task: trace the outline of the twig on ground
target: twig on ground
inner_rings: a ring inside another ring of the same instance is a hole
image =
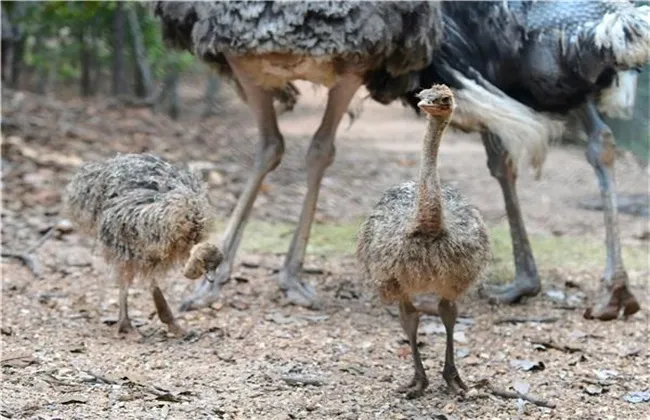
[[[520,399],[524,400],[541,407],[556,408],[556,404],[551,402],[533,397],[527,394],[522,394],[518,392],[514,391],[508,391],[497,388],[489,384],[489,389],[492,394],[499,397],[509,399]]]
[[[283,376],[282,378],[287,384],[295,386],[298,385],[304,385],[321,386],[324,384],[322,380],[316,378],[301,376],[297,376]]]
[[[27,359],[32,358],[32,355],[28,354],[18,356],[5,358],[0,360],[0,364],[3,364],[12,361],[16,360]]]
[[[24,265],[28,268],[28,269],[36,278],[40,278],[40,268],[37,261],[32,256],[19,252],[3,251],[0,255],[4,258],[13,258],[18,260]]]
[[[561,351],[567,353],[571,353],[580,352],[584,350],[579,347],[575,347],[570,345],[564,344],[556,344],[553,340],[549,339],[543,340],[545,339],[532,339],[530,344],[542,345],[546,347]]]
[[[478,382],[477,387],[486,387],[490,394],[501,398],[510,399],[521,399],[529,402],[535,405],[552,409],[556,408],[556,403],[551,402],[534,397],[528,394],[523,394],[516,391],[509,391],[497,388],[490,383],[488,379],[484,379]],[[485,398],[487,395],[483,393],[478,393],[475,397],[481,398]]]
[[[503,317],[498,319],[494,321],[494,324],[497,325],[509,323],[552,323],[556,322],[560,319],[556,317],[519,317],[516,316],[512,317]]]
[[[94,379],[101,382],[112,385],[119,384],[120,382],[116,380],[88,370],[85,370],[84,373],[90,376]]]
[[[580,309],[578,306],[566,304],[558,304],[553,306],[553,309],[564,310],[568,310],[572,311],[575,310]]]
[[[32,273],[37,278],[39,278],[41,273],[40,265],[36,256],[31,254],[39,248],[53,235],[56,230],[57,225],[51,225],[42,237],[34,244],[23,251],[18,252],[10,251],[2,252],[1,256],[5,258],[15,258],[22,262]]]

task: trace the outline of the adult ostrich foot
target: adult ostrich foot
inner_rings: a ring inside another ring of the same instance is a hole
[[[541,290],[539,278],[526,275],[520,275],[516,277],[514,281],[508,284],[499,286],[493,286],[488,289],[487,294],[489,301],[494,304],[512,304],[521,302],[523,298],[536,296]]]
[[[125,318],[119,319],[117,324],[116,331],[118,335],[129,335],[135,332],[137,332],[136,331],[129,318]]]
[[[401,386],[397,388],[397,392],[405,394],[406,399],[412,399],[421,397],[424,393],[429,384],[429,382],[426,376],[420,377],[416,375],[408,384]]]
[[[585,319],[597,319],[603,321],[617,319],[622,309],[623,315],[627,317],[632,315],[640,310],[640,305],[635,297],[629,290],[627,286],[627,274],[623,272],[615,275],[614,286],[610,289],[603,292],[596,304],[586,309],[583,315]]]
[[[216,272],[206,273],[200,284],[195,289],[192,295],[183,301],[179,309],[182,312],[186,312],[203,308],[208,307],[218,300],[220,293],[220,288],[221,284],[225,283],[229,280],[231,271],[228,264],[222,264],[217,268]]]
[[[313,287],[304,281],[299,279],[297,275],[291,273],[285,269],[279,273],[278,281],[280,289],[289,303],[300,306],[312,309],[321,309],[321,304],[318,300],[317,295]]]

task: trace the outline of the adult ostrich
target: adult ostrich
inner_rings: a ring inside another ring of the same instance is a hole
[[[260,140],[252,173],[232,214],[225,232],[223,245],[224,259],[216,274],[216,281],[211,283],[204,279],[192,296],[182,304],[181,310],[189,310],[209,305],[218,297],[219,287],[230,275],[246,222],[264,176],[279,165],[284,151],[283,137],[279,130],[273,105],[274,97],[293,92],[290,81],[300,79],[326,86],[329,90],[327,104],[321,123],[313,137],[307,153],[307,191],[297,228],[278,278],[279,286],[291,303],[311,307],[319,306],[313,288],[301,280],[300,275],[324,171],[333,161],[335,152],[334,141],[339,124],[357,90],[378,71],[387,75],[381,89],[402,92],[417,85],[416,71],[429,64],[438,46],[442,23],[438,4],[434,2],[366,2],[347,1],[317,2],[260,2],[250,1],[166,2],[160,1],[153,4],[154,13],[162,22],[163,39],[171,46],[188,50],[217,70],[221,76],[234,82],[236,90],[254,113],[260,134]]]

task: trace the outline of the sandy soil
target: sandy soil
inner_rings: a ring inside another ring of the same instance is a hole
[[[648,344],[648,270],[630,272],[633,290],[642,301],[643,310],[630,319],[603,323],[583,320],[582,310],[587,298],[596,288],[603,266],[559,271],[545,280],[544,289],[554,291],[513,307],[492,307],[473,292],[462,301],[456,337],[458,369],[473,390],[464,401],[448,393],[440,374],[444,355],[444,330],[438,317],[423,317],[420,332],[423,357],[432,385],[420,400],[406,400],[394,390],[412,377],[410,354],[394,309],[380,306],[371,291],[363,289],[352,256],[309,255],[306,264],[315,274],[304,274],[316,287],[325,307],[318,312],[281,304],[273,275],[282,262],[282,255],[240,252],[234,280],[225,285],[221,300],[210,308],[182,314],[182,322],[195,333],[186,339],[168,338],[154,314],[147,287],[133,287],[129,301],[132,315],[146,336],[116,337],[113,325],[117,315],[117,289],[107,280],[105,267],[93,253],[92,241],[73,232],[57,234],[36,251],[43,275],[37,279],[15,259],[2,260],[2,415],[8,418],[60,419],[83,418],[365,419],[558,418],[636,419],[648,412],[648,402],[640,402],[650,391]],[[58,102],[21,93],[3,92],[2,249],[20,250],[37,241],[47,227],[59,220],[61,190],[79,162],[123,151],[152,151],[175,161],[185,161],[210,169],[211,198],[221,215],[227,218],[249,172],[257,134],[246,109],[236,101],[226,103],[220,114],[202,122],[190,115],[177,123],[144,110],[110,108],[106,100]],[[344,120],[337,143],[337,158],[324,179],[317,215],[317,223],[349,223],[363,216],[388,186],[415,177],[423,123],[398,104],[387,107],[368,102],[361,118],[348,129]],[[595,177],[580,148],[553,148],[541,180],[536,182],[529,171],[523,171],[518,189],[529,231],[598,240],[604,237],[602,213],[579,208],[580,199],[599,194]],[[302,84],[303,99],[294,112],[280,117],[288,150],[281,166],[267,178],[254,210],[254,219],[296,222],[305,188],[304,154],[322,111],[324,93]],[[441,178],[460,187],[482,211],[490,225],[504,224],[505,216],[500,190],[486,169],[484,151],[476,137],[454,133],[447,136],[441,150]],[[617,163],[618,190],[623,194],[648,193],[648,177],[624,155]],[[648,231],[648,219],[622,214],[619,219],[623,242],[631,246],[648,246],[638,238]],[[554,409],[492,395],[485,384],[487,379],[496,388],[521,391],[556,404]],[[165,291],[175,310],[192,287],[177,273],[171,273]],[[539,322],[501,322],[512,317],[536,318]]]

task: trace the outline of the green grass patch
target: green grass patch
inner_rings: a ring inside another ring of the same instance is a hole
[[[542,271],[553,269],[604,269],[606,252],[603,240],[580,237],[544,235],[537,234],[530,237],[538,268]],[[356,243],[356,236],[361,220],[356,222],[341,224],[314,224],[312,230],[307,252],[311,254],[330,256],[349,256],[354,254]],[[249,252],[266,253],[285,253],[289,246],[296,225],[285,223],[274,223],[251,219],[245,229],[241,248]],[[492,270],[492,278],[496,281],[511,281],[514,271],[511,240],[508,226],[504,225],[493,226],[490,230],[494,253],[494,260]],[[626,268],[634,270],[648,270],[648,247],[639,247],[623,246],[623,256]],[[221,221],[216,224],[220,233],[225,229],[226,221]]]

